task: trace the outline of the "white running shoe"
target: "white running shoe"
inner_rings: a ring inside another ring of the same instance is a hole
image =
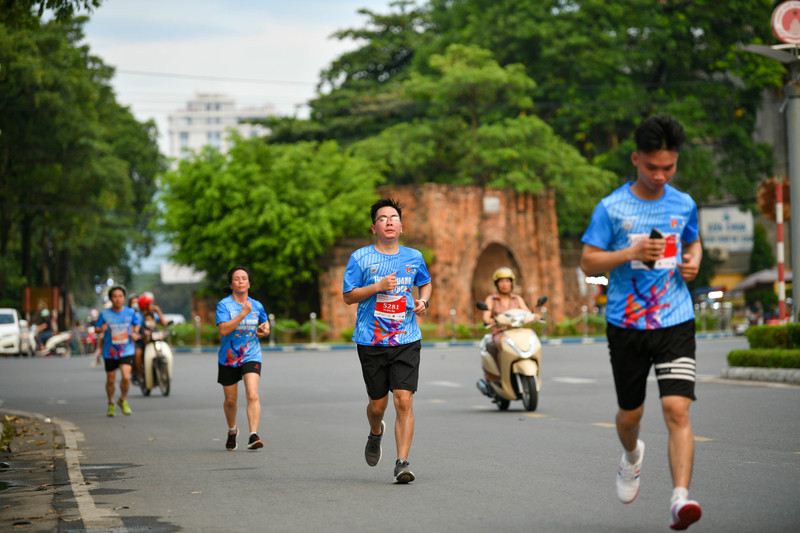
[[[670,509],[671,521],[670,529],[677,530],[685,530],[692,524],[698,521],[702,517],[702,512],[698,502],[691,500],[680,499],[673,502]]]
[[[631,464],[627,460],[625,451],[623,452],[616,481],[616,489],[619,500],[626,504],[632,502],[638,494],[640,487],[640,477],[645,445],[642,440],[637,440],[637,448],[639,451],[639,459],[635,464]]]

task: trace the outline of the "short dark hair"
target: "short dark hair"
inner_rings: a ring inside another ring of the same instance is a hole
[[[402,204],[395,200],[391,198],[385,198],[379,200],[372,205],[370,210],[371,212],[371,219],[374,224],[378,210],[384,207],[390,207],[394,208],[402,220]]]
[[[113,292],[117,290],[123,291],[122,292],[124,297],[126,297],[127,296],[127,292],[125,288],[121,285],[113,285],[113,286],[109,288],[108,293],[109,298],[111,297]]]
[[[235,266],[229,270],[227,274],[227,286],[223,287],[223,291],[227,294],[232,294],[233,290],[229,287],[232,282],[233,274],[237,271],[241,270],[247,273],[249,279],[250,278],[250,274],[248,269],[243,266]]]
[[[644,121],[636,130],[634,134],[637,150],[644,153],[648,153],[660,150],[666,150],[678,152],[686,139],[686,135],[682,126],[677,120],[671,117],[663,116],[653,116]]]

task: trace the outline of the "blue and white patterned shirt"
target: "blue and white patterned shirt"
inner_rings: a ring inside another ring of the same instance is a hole
[[[682,258],[682,243],[693,243],[699,238],[696,203],[689,195],[666,184],[662,198],[651,201],[641,199],[634,195],[629,182],[611,193],[596,206],[589,226],[582,238],[583,243],[609,251],[624,249],[641,239],[648,238],[653,228],[658,229],[667,241],[666,250],[651,269],[638,260],[627,262],[611,271],[607,296],[606,317],[608,322],[619,327],[638,329],[654,329],[673,326],[695,318],[691,295],[677,267]]]
[[[363,345],[393,346],[407,344],[421,339],[421,333],[414,311],[414,298],[412,294],[413,287],[429,284],[431,280],[421,253],[415,249],[400,246],[397,254],[384,254],[377,251],[373,244],[359,249],[352,253],[344,274],[343,295],[355,289],[368,286],[378,282],[384,277],[396,273],[397,286],[394,291],[378,293],[358,303],[356,325],[352,339],[356,344]]]

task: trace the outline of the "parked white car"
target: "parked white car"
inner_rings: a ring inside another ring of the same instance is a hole
[[[20,355],[22,353],[21,342],[21,330],[20,319],[16,309],[10,308],[0,308],[0,354]]]

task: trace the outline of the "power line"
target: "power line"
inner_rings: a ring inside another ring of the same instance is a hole
[[[316,82],[293,81],[285,80],[270,80],[246,78],[223,77],[204,75],[170,73],[117,69],[116,73],[145,76],[187,79],[195,79],[217,81],[225,81],[246,83],[263,84],[293,85],[316,86]]]

